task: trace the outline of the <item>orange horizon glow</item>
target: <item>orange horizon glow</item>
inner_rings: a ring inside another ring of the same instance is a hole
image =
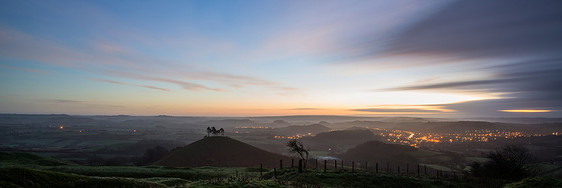
[[[504,112],[523,113],[543,113],[552,112],[552,110],[545,110],[529,109],[514,109],[510,110],[498,110]]]

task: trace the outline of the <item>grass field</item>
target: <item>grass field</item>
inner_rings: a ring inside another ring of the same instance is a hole
[[[138,167],[134,166],[83,166],[60,160],[41,157],[33,154],[0,152],[0,187],[414,187],[418,188],[429,187],[495,187],[477,183],[469,179],[460,179],[454,180],[429,177],[421,177],[369,172],[358,170],[352,173],[349,169],[342,171],[327,170],[327,173],[320,170],[309,169],[301,173],[295,168],[286,168],[279,170],[254,168],[225,168],[213,167],[179,168],[155,166]],[[515,184],[511,187],[521,187],[521,185],[559,185],[560,180],[553,180],[531,179],[519,184]]]

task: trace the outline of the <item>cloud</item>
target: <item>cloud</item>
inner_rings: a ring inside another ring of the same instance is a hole
[[[202,80],[209,80],[225,84],[226,85],[233,85],[241,87],[245,85],[265,86],[276,85],[282,85],[279,83],[273,82],[249,76],[234,75],[226,73],[212,72],[206,71],[204,72],[193,72],[183,73],[184,76],[191,79]]]
[[[125,85],[132,86],[141,87],[151,89],[159,90],[168,92],[171,90],[167,89],[153,86],[146,85],[142,85],[126,83],[117,81],[102,79],[94,79],[92,80],[97,81],[109,83],[121,85]]]
[[[73,100],[61,99],[50,99],[46,100],[39,100],[39,101],[52,103],[65,104],[69,103],[73,104],[74,103],[84,103],[84,101]]]
[[[110,74],[115,76],[124,77],[132,79],[143,80],[154,81],[170,83],[179,85],[185,89],[195,91],[205,90],[216,91],[223,91],[222,89],[212,88],[200,84],[184,81],[166,78],[157,77],[146,75],[145,75],[138,73],[127,72],[115,71],[110,71]]]
[[[420,90],[443,89],[453,89],[480,88],[487,85],[498,84],[513,81],[508,79],[506,80],[483,80],[469,81],[449,82],[432,84],[420,85],[415,85],[399,87],[380,89],[374,90],[377,91],[399,91],[416,90]]]
[[[177,84],[188,90],[197,91],[202,90],[223,91],[223,89],[212,88],[204,85],[182,80],[183,79],[210,81],[228,86],[241,88],[249,85],[256,86],[283,86],[283,84],[245,75],[238,75],[204,70],[188,65],[187,67],[181,63],[173,61],[159,59],[143,55],[116,43],[93,41],[92,49],[86,49],[89,51],[83,51],[60,44],[41,37],[34,36],[21,31],[4,27],[0,27],[0,56],[20,59],[33,60],[57,66],[92,72],[98,74],[107,74],[115,76],[121,76],[125,75],[125,77],[140,80],[150,80]],[[137,73],[129,73],[113,74],[114,70],[128,70],[128,72],[139,72]],[[17,70],[28,71],[35,71],[30,69],[26,70],[20,68]],[[4,67],[14,69],[17,67]],[[186,68],[191,69],[186,72]]]
[[[534,99],[530,100],[517,98],[509,98],[505,99],[497,99],[474,101],[450,104],[441,104],[449,109],[452,109],[459,112],[458,114],[454,114],[453,116],[462,117],[549,117],[556,118],[562,116],[562,103],[556,99]],[[500,111],[506,109],[532,109],[551,110],[551,113],[509,113]]]
[[[321,108],[293,108],[288,110],[295,110],[300,111],[300,110],[304,111],[317,110],[325,110]]]
[[[464,91],[493,92],[504,93],[500,99],[466,102],[446,105],[446,108],[456,110],[470,116],[505,116],[506,114],[497,111],[505,109],[543,109],[556,110],[562,108],[562,78],[560,74],[562,70],[562,25],[562,1],[533,1],[515,0],[503,1],[456,1],[407,28],[395,36],[389,43],[381,56],[398,56],[417,60],[401,65],[405,67],[412,65],[418,66],[417,62],[425,62],[421,65],[432,66],[439,64],[450,64],[455,63],[464,66],[464,71],[472,71],[482,73],[489,76],[480,79],[476,78],[444,82],[435,82],[435,80],[421,84],[417,83],[390,88],[375,90],[382,91],[437,90],[441,92],[454,91]]]
[[[0,67],[8,69],[16,70],[20,71],[36,73],[45,73],[44,71],[36,69],[24,68],[11,66],[5,65],[0,65]]]
[[[440,112],[442,111],[434,110],[414,109],[390,109],[372,108],[367,108],[365,109],[354,109],[351,111],[368,112],[392,112],[401,113],[405,113],[416,112],[414,113],[421,112],[430,112],[434,113],[436,112]]]
[[[19,31],[0,27],[0,55],[8,57],[23,59],[30,59],[54,65],[92,72],[99,74],[103,74],[139,80],[149,80],[176,84],[188,90],[195,91],[207,90],[212,91],[226,91],[223,89],[210,87],[190,81],[183,81],[183,79],[207,81],[211,81],[231,87],[242,88],[248,86],[262,86],[284,91],[289,87],[281,83],[270,81],[256,77],[211,71],[199,70],[195,67],[188,66],[191,70],[185,72],[185,66],[178,67],[177,63],[146,57],[117,44],[109,42],[95,42],[92,51],[85,53],[72,49],[45,39],[36,37]],[[137,85],[141,87],[149,88],[153,86]],[[128,70],[128,72],[120,71],[112,71],[115,70]],[[151,89],[163,89],[155,87]]]
[[[417,23],[396,37],[389,46],[386,53],[393,54],[410,54],[444,56],[453,56],[472,59],[487,58],[508,58],[533,54],[558,54],[562,49],[561,39],[562,27],[560,23],[562,1],[545,1],[505,0],[503,1],[456,1],[425,19]]]

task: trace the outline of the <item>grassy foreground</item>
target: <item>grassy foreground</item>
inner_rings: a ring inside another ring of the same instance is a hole
[[[418,188],[429,187],[500,187],[504,184],[491,184],[487,182],[476,182],[468,179],[455,181],[423,177],[414,177],[391,174],[378,174],[359,171],[354,173],[347,171],[329,171],[325,173],[319,170],[309,170],[299,174],[296,169],[286,169],[280,170],[264,169],[260,175],[260,168],[227,168],[209,167],[187,168],[175,168],[155,166],[138,167],[128,166],[82,166],[59,160],[46,158],[30,154],[20,153],[10,153],[0,152],[0,187],[156,187],[287,187],[414,187]],[[562,183],[559,179],[532,178],[506,185],[506,187],[561,187]]]

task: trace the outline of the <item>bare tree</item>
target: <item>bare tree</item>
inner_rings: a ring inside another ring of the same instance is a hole
[[[521,145],[507,145],[501,149],[494,152],[491,152],[486,156],[491,160],[483,164],[475,163],[471,165],[473,175],[479,177],[495,178],[504,179],[519,180],[529,176],[533,176],[538,172],[536,167],[532,164],[535,160],[534,156],[529,152],[529,150]]]
[[[298,154],[303,161],[304,165],[303,164],[304,168],[306,168],[307,160],[308,162],[309,149],[304,147],[304,145],[299,140],[295,139],[291,140],[287,143],[287,146],[289,150],[289,152]]]

